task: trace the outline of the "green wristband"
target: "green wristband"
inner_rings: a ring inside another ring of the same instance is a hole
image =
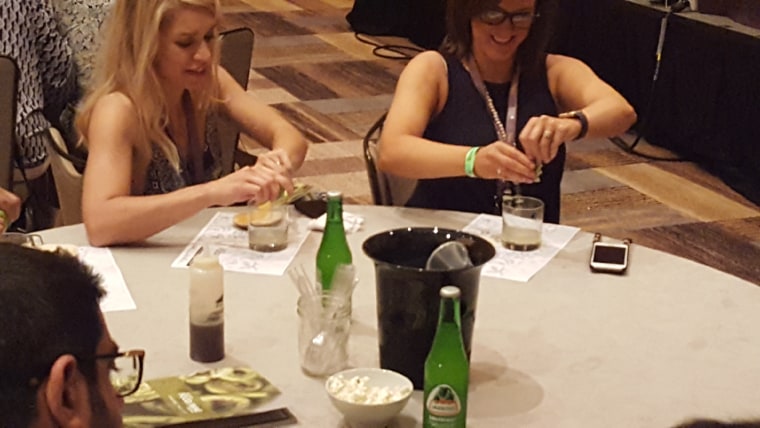
[[[473,147],[469,149],[466,155],[465,160],[464,168],[466,176],[473,178],[478,178],[474,171],[475,164],[475,160],[477,152],[481,147]]]

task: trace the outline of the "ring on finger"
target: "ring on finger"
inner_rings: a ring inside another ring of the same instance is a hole
[[[546,139],[551,140],[553,137],[553,132],[548,130],[545,130],[543,133],[543,138]]]

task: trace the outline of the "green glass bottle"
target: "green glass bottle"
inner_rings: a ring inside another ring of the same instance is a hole
[[[327,192],[327,218],[325,227],[320,246],[318,250],[316,259],[317,279],[322,285],[323,290],[328,290],[331,288],[333,276],[338,265],[345,264],[352,264],[352,255],[346,239],[345,229],[343,224],[342,205],[342,193],[338,191]]]
[[[466,355],[461,332],[460,297],[461,293],[459,288],[454,286],[441,287],[440,294],[441,299],[438,325],[431,349],[425,362],[424,371],[424,400],[423,427],[428,428],[446,427],[455,428],[462,428],[466,426],[467,403],[469,376],[469,363]]]

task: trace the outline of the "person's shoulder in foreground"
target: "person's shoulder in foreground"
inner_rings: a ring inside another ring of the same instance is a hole
[[[10,244],[0,244],[0,301],[4,305],[0,315],[0,411],[3,427],[120,427],[122,423],[120,414],[123,402],[109,380],[109,372],[113,365],[113,355],[117,353],[117,347],[111,338],[99,307],[99,301],[104,293],[99,278],[73,256],[48,252]]]
[[[82,205],[83,218],[90,243],[100,246],[141,241],[211,206],[223,206],[254,200],[263,202],[278,197],[282,189],[292,191],[291,172],[303,163],[308,145],[301,133],[272,108],[252,98],[219,64],[220,47],[219,34],[220,9],[218,0],[116,0],[106,24],[108,29],[94,76],[93,89],[84,102],[77,118],[77,128],[89,151],[84,177]],[[209,120],[217,111],[227,115],[255,140],[271,150],[259,156],[256,164],[218,178],[219,147],[203,138]]]

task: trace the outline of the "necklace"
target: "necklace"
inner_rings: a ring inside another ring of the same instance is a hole
[[[519,69],[516,67],[511,79],[510,87],[508,95],[508,103],[506,119],[506,123],[502,122],[496,109],[493,100],[490,95],[480,74],[478,65],[474,58],[470,58],[462,62],[470,75],[473,83],[476,88],[485,102],[488,110],[490,114],[493,125],[499,140],[516,147],[516,132],[518,93],[519,85]],[[519,184],[499,178],[497,182],[496,194],[494,196],[494,204],[497,211],[501,210],[501,201],[505,192],[509,189],[512,194],[518,195],[522,193]]]

